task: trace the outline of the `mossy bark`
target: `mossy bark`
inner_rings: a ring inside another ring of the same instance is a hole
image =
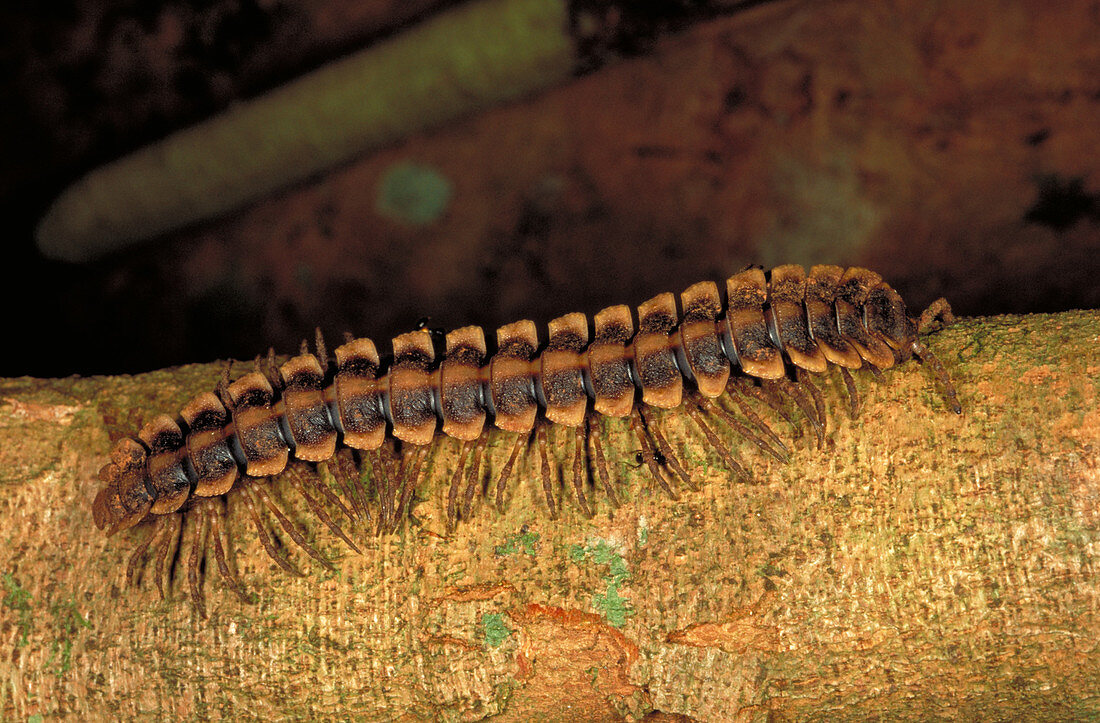
[[[237,569],[257,600],[243,605],[211,572],[204,583],[210,620],[198,620],[187,602],[179,563],[167,602],[159,600],[148,574],[138,589],[124,587],[124,566],[136,536],[107,539],[91,525],[90,503],[109,445],[156,411],[172,410],[217,380],[221,365],[192,366],[133,377],[5,380],[0,385],[0,583],[0,713],[5,718],[349,718],[373,720],[620,720],[661,712],[700,720],[930,718],[1077,720],[1100,716],[1100,472],[1096,458],[1100,440],[1100,312],[965,320],[928,340],[957,383],[965,414],[950,415],[927,370],[913,363],[887,373],[885,385],[857,377],[866,404],[860,419],[848,420],[839,377],[825,380],[829,425],[825,449],[813,449],[807,434],[794,443],[790,465],[771,462],[745,441],[731,438],[735,452],[754,473],[754,484],[735,482],[680,414],[660,415],[660,424],[703,489],[671,502],[650,481],[624,425],[608,420],[602,428],[623,504],[613,511],[599,494],[595,518],[582,517],[568,490],[560,519],[547,518],[534,453],[522,461],[502,514],[479,499],[472,519],[446,535],[443,500],[457,444],[441,443],[417,496],[413,519],[391,538],[358,531],[365,554],[353,556],[313,519],[287,485],[276,484],[277,493],[337,567],[331,574],[314,564],[304,579],[285,576],[264,555],[240,509],[229,508]],[[505,461],[508,439],[496,437],[487,454],[495,470]],[[556,458],[569,458],[571,437],[551,435]],[[792,429],[761,409],[785,437]]]

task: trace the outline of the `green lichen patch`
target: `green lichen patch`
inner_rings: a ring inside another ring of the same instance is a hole
[[[494,550],[497,555],[504,556],[516,554],[521,552],[527,555],[534,556],[537,551],[537,544],[540,538],[540,534],[526,530],[521,530],[520,532],[507,538],[504,542],[499,545],[495,546]]]
[[[602,595],[594,595],[592,601],[593,605],[606,620],[613,626],[617,628],[622,627],[625,623],[627,618],[636,614],[628,600],[619,595],[617,585],[608,582],[606,593]]]
[[[482,615],[481,622],[485,647],[494,648],[499,646],[511,635],[512,631],[504,622],[502,615],[495,613],[486,613]]]
[[[612,626],[621,627],[629,616],[635,615],[629,600],[619,595],[619,589],[630,577],[630,571],[625,561],[614,544],[604,540],[596,540],[586,545],[577,544],[570,546],[568,553],[570,560],[576,564],[581,564],[588,560],[607,568],[603,576],[606,589],[605,594],[595,594],[592,599],[592,605]]]

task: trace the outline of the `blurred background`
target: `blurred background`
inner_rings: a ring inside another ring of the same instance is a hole
[[[81,0],[0,6],[0,133],[0,206],[8,251],[1,293],[8,352],[0,357],[0,376],[128,373],[219,358],[249,359],[271,347],[287,354],[319,326],[335,342],[345,330],[380,343],[430,317],[431,326],[499,325],[643,300],[706,279],[720,281],[749,264],[861,264],[881,273],[917,311],[942,294],[962,316],[1100,307],[1100,7],[1094,0],[897,0],[885,3],[850,0],[564,2],[569,66],[521,100],[486,105],[384,145],[235,210],[80,264],[47,259],[34,244],[35,226],[66,187],[93,169],[362,48],[401,41],[405,32],[462,4],[437,0]]]

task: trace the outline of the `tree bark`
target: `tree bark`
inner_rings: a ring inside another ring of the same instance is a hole
[[[159,600],[148,570],[138,588],[125,586],[125,565],[138,534],[108,539],[93,526],[89,507],[112,440],[132,432],[155,412],[173,412],[194,393],[214,387],[222,365],[197,365],[129,377],[0,381],[0,584],[0,711],[5,719],[210,718],[421,720],[612,720],[685,716],[698,720],[937,718],[1078,720],[1100,716],[1100,588],[1097,577],[1100,531],[1099,311],[965,320],[927,340],[957,384],[964,414],[951,415],[928,370],[913,362],[886,373],[884,384],[856,375],[865,406],[858,420],[848,418],[841,380],[831,373],[823,383],[829,418],[825,449],[816,449],[808,433],[793,442],[790,464],[774,462],[715,422],[755,481],[737,482],[682,413],[654,415],[701,489],[671,501],[653,484],[624,423],[606,420],[602,429],[621,506],[614,509],[595,491],[596,516],[584,518],[573,499],[567,471],[559,519],[548,518],[534,451],[523,456],[502,514],[479,497],[472,519],[447,535],[444,498],[458,444],[441,441],[418,491],[411,520],[389,538],[355,531],[364,553],[353,555],[315,520],[287,484],[274,490],[337,568],[329,574],[291,546],[288,553],[308,576],[291,579],[266,558],[241,509],[229,506],[237,570],[256,601],[242,604],[213,573],[204,577],[209,620],[198,619],[186,600],[185,564],[176,563],[168,601]],[[486,454],[494,471],[507,459],[508,438],[495,434]],[[553,429],[553,455],[569,466],[573,437]],[[764,407],[756,409],[789,441],[793,428]]]

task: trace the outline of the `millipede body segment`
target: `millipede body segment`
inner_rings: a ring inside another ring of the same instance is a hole
[[[224,559],[220,519],[225,499],[239,499],[249,511],[266,550],[288,571],[297,572],[274,551],[257,511],[266,507],[292,537],[316,557],[259,481],[292,473],[291,459],[327,464],[346,488],[348,506],[322,484],[305,484],[296,473],[289,478],[323,522],[352,544],[326,512],[322,499],[354,521],[371,515],[365,495],[339,462],[338,450],[350,447],[370,462],[377,493],[379,531],[396,528],[429,446],[441,434],[464,441],[462,465],[471,449],[475,461],[468,472],[457,469],[447,505],[450,518],[468,512],[486,436],[493,426],[516,437],[514,448],[497,484],[497,505],[516,459],[535,436],[541,449],[543,482],[551,515],[557,510],[548,468],[544,426],[553,423],[578,430],[573,484],[582,511],[591,513],[584,491],[585,458],[590,450],[601,485],[614,500],[598,435],[590,429],[593,414],[628,418],[643,451],[640,455],[662,488],[676,497],[670,474],[689,488],[694,485],[646,410],[683,407],[727,462],[738,467],[708,425],[723,421],[772,456],[785,460],[787,450],[766,424],[743,403],[754,396],[783,413],[776,402],[786,394],[804,413],[820,440],[824,427],[824,403],[810,376],[840,366],[855,412],[859,405],[848,370],[866,368],[875,373],[917,356],[930,364],[955,412],[961,411],[947,373],[918,337],[937,318],[950,322],[950,308],[940,299],[918,320],[910,317],[900,296],[877,273],[858,267],[784,265],[767,272],[753,267],[728,278],[723,291],[713,282],[696,283],[678,297],[664,293],[638,306],[636,320],[628,306],[609,306],[590,319],[576,312],[552,320],[542,345],[533,321],[521,321],[498,328],[492,355],[481,327],[467,327],[447,333],[440,351],[431,332],[421,329],[392,339],[392,358],[384,361],[371,339],[350,339],[335,349],[333,365],[319,336],[315,354],[306,349],[276,369],[273,362],[190,400],[176,417],[156,416],[132,439],[119,440],[99,475],[103,485],[93,504],[94,523],[111,535],[151,518],[158,523],[131,560],[131,571],[154,537],[160,536],[158,575],[174,524],[163,521],[199,506],[202,517],[195,543],[205,548],[211,530],[220,572],[239,593],[240,587]],[[741,422],[714,400],[729,393],[747,416]],[[391,438],[406,444],[403,463],[380,453]],[[202,611],[201,597],[192,578],[192,597]]]

